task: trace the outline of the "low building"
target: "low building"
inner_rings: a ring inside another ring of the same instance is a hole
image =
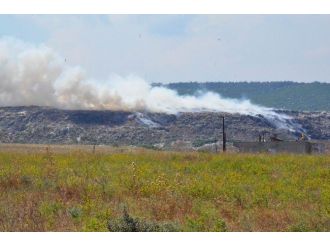
[[[238,148],[239,152],[263,153],[286,153],[309,154],[319,154],[325,152],[325,147],[324,143],[313,142],[307,141],[281,141],[259,142],[237,142],[239,141],[233,143],[234,147]]]

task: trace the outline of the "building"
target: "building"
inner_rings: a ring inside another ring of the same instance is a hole
[[[262,153],[285,153],[308,154],[319,154],[325,152],[325,144],[316,142],[306,141],[280,141],[258,142],[237,142],[232,143],[234,147],[238,148],[239,152]]]

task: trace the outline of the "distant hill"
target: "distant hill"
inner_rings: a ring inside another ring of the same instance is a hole
[[[287,81],[281,82],[206,82],[202,83],[194,82],[182,82],[167,84],[166,86],[177,91],[181,95],[189,95],[196,94],[200,91],[212,91],[220,94],[224,97],[231,98],[242,98],[251,100],[253,103],[273,108],[282,109],[304,111],[330,111],[330,83],[322,83],[318,82],[308,83],[299,83]]]

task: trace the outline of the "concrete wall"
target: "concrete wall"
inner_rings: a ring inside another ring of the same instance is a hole
[[[324,149],[324,144],[320,143],[303,142],[289,141],[283,141],[279,142],[234,142],[234,144],[233,145],[239,149],[239,152],[248,152],[257,153],[259,152],[278,153],[284,152],[289,153],[297,153],[302,154],[307,153],[311,154],[312,153],[323,153],[325,148]]]

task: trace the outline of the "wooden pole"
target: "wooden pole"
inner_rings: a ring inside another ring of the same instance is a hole
[[[223,115],[222,120],[223,120],[222,123],[223,137],[223,152],[226,152],[226,139],[225,124],[225,118]]]

